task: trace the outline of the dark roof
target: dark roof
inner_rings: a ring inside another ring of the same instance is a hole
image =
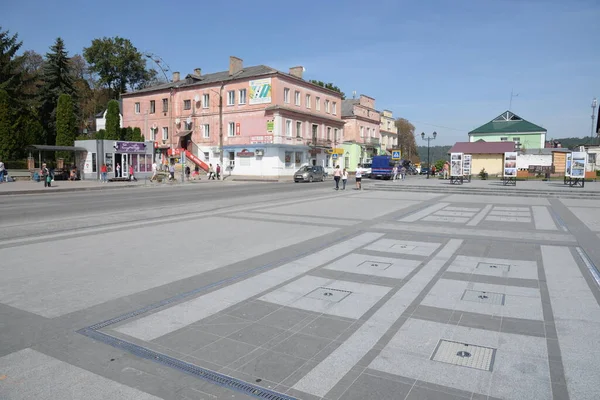
[[[82,147],[70,146],[64,146],[42,145],[30,145],[26,147],[28,150],[45,151],[88,151],[88,149]]]
[[[481,140],[474,142],[457,142],[449,151],[448,149],[448,154],[453,153],[478,154],[498,154],[507,152],[511,152],[515,151],[515,147],[514,142],[487,142]]]
[[[341,116],[344,117],[354,116],[354,111],[353,113],[354,105],[360,104],[360,100],[358,99],[347,99],[342,101],[342,107]]]
[[[548,132],[545,128],[541,127],[523,119],[510,111],[506,111],[491,121],[469,132],[469,134],[490,134],[513,133],[542,132]]]
[[[169,82],[146,88],[134,92],[124,93],[123,96],[173,88],[176,87],[186,87],[211,83],[218,83],[238,79],[257,77],[278,73],[285,75],[292,76],[284,73],[264,65],[258,65],[244,68],[239,72],[233,75],[229,75],[229,70],[203,75],[199,77],[191,74],[186,76],[187,77],[176,82]]]

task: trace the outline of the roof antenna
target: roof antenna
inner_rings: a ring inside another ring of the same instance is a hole
[[[513,90],[511,88],[511,95],[510,100],[509,107],[508,111],[510,111],[512,107],[512,101],[514,97],[518,97],[519,96],[518,92],[517,94],[513,94]]]
[[[356,91],[353,91],[353,99],[357,98],[356,97]]]

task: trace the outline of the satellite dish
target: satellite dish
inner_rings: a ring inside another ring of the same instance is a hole
[[[187,125],[188,124],[191,124],[192,120],[191,116],[190,118],[189,116],[186,120]]]
[[[200,97],[197,93],[194,98],[195,102],[199,102],[200,101]]]
[[[175,124],[180,124],[180,118],[176,118],[175,122],[177,123]]]

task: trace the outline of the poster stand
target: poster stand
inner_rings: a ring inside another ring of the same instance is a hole
[[[503,175],[503,186],[516,186],[517,168],[517,152],[504,152]]]
[[[470,183],[471,181],[471,169],[472,155],[468,154],[463,154],[463,175],[465,180]]]
[[[579,187],[583,188],[585,185],[585,168],[587,164],[587,158],[588,156],[586,152],[574,152],[567,155],[567,163],[566,174],[564,184],[567,184],[571,187]]]
[[[451,153],[450,172],[450,184],[463,184],[464,179],[463,158],[463,153]]]
[[[503,177],[503,186],[516,186],[516,177]]]

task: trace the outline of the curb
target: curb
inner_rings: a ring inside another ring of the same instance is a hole
[[[52,190],[52,188],[49,190],[20,190],[4,192],[0,192],[0,196],[7,195],[39,194],[56,193],[73,192],[84,191],[107,190],[114,190],[123,188],[148,187],[144,185],[127,185],[125,186],[99,187],[73,188],[64,189]]]

